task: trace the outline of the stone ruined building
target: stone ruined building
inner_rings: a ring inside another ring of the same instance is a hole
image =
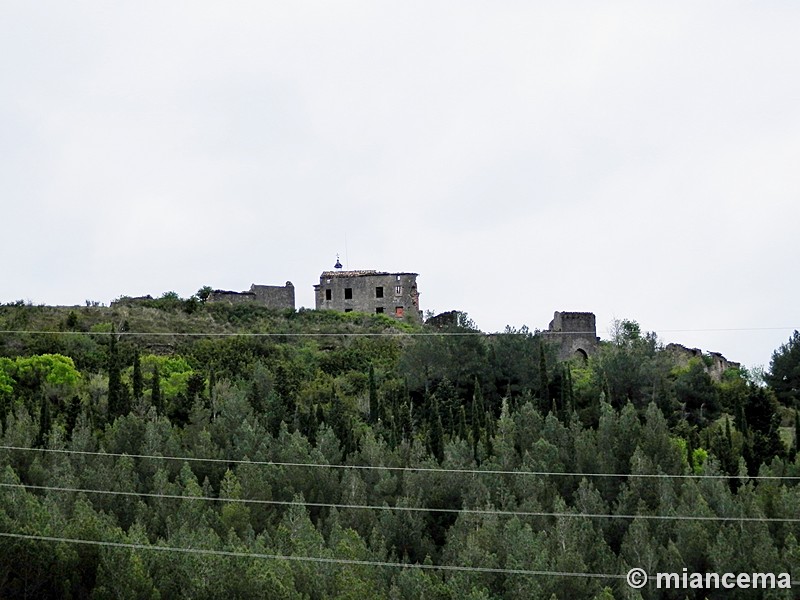
[[[419,296],[416,280],[418,273],[393,273],[370,270],[341,270],[337,260],[337,270],[321,272],[319,284],[315,285],[315,308],[348,312],[353,311],[376,314],[383,314],[399,319],[410,319],[416,322],[422,322],[422,314],[419,307]]]
[[[702,361],[706,371],[712,380],[716,382],[720,382],[725,371],[732,368],[737,369],[741,367],[740,363],[728,360],[721,354],[717,352],[711,352],[704,354],[702,350],[698,348],[688,348],[680,344],[674,343],[670,343],[664,349],[673,356],[676,365],[683,367],[687,366],[690,360],[695,359]]]
[[[595,353],[600,341],[596,334],[596,319],[594,313],[588,312],[563,312],[555,311],[553,319],[550,323],[548,329],[542,332],[545,339],[558,346],[558,360],[568,360],[572,358],[578,358],[586,360]]]
[[[295,308],[295,292],[293,284],[288,280],[284,286],[273,286],[252,284],[249,291],[240,292],[221,290],[216,290],[212,291],[206,302],[225,302],[230,304],[249,303],[254,303],[274,309]]]

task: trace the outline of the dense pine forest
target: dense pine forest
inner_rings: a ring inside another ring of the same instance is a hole
[[[484,335],[463,312],[439,326],[398,322],[382,315],[312,311],[271,311],[258,306],[204,303],[202,294],[185,300],[171,293],[154,300],[70,308],[11,304],[0,310],[0,598],[94,598],[454,599],[794,598],[798,590],[688,590],[630,589],[623,577],[632,566],[655,572],[787,572],[800,580],[800,461],[797,457],[800,390],[800,335],[797,331],[775,353],[766,374],[733,368],[712,379],[704,357],[680,363],[632,319],[615,323],[612,336],[589,361],[558,362],[554,348],[527,328]]]

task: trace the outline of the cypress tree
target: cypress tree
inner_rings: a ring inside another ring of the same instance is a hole
[[[379,392],[377,395],[377,421],[382,423],[386,421],[387,416],[384,401],[382,396]]]
[[[151,391],[151,401],[156,410],[157,414],[161,415],[164,413],[164,409],[160,385],[160,378],[158,366],[154,365],[152,376]]]
[[[81,409],[81,403],[80,399],[76,394],[72,399],[67,409],[65,417],[65,424],[67,439],[71,439],[72,432],[74,428]]]
[[[460,403],[456,390],[449,378],[446,375],[437,386],[435,392],[438,400],[439,412],[446,433],[451,433],[457,428],[457,422],[455,419],[457,409]]]
[[[473,418],[472,421],[472,458],[474,458],[476,463],[478,461],[478,442],[481,438],[481,429],[477,419]]]
[[[800,452],[800,409],[796,408],[795,411],[794,443],[793,452],[793,456],[797,456],[798,452]]]
[[[209,381],[208,385],[209,393],[209,397],[211,397],[213,393],[214,389],[216,385],[216,376],[215,371],[213,368],[209,370],[209,378],[208,376]]]
[[[197,399],[204,400],[205,382],[205,378],[200,372],[194,372],[189,377],[187,383],[187,390],[186,395],[189,406],[193,405]]]
[[[478,383],[478,379],[476,376],[475,381],[475,390],[472,394],[472,456],[478,463],[478,443],[480,442],[482,429],[482,421],[485,414],[483,407],[483,394],[481,391],[481,387]]]
[[[5,434],[7,421],[7,416],[10,410],[11,402],[10,395],[0,393],[0,424],[2,427],[1,431]]]
[[[745,414],[744,404],[741,400],[737,398],[735,410],[736,410],[735,420],[735,424],[744,437],[748,437],[749,431],[748,425]]]
[[[143,393],[143,378],[141,368],[141,362],[138,347],[134,349],[134,358],[132,380],[133,392],[133,396],[136,401],[141,400]]]
[[[325,420],[325,416],[323,406],[320,404],[317,405],[316,414],[316,419],[318,426],[326,422]]]
[[[431,394],[427,388],[425,389],[423,401],[423,411],[422,420],[430,426],[439,414],[439,406],[438,399],[435,394]]]
[[[390,407],[391,415],[395,422],[399,422],[400,418],[400,411],[399,398],[400,392],[396,389],[391,392]]]
[[[725,424],[725,435],[726,441],[728,448],[728,450],[732,452],[733,447],[733,443],[731,430],[730,425],[730,418],[726,415]]]
[[[566,367],[566,378],[567,400],[567,404],[566,409],[567,413],[571,413],[575,408],[575,400],[574,395],[573,382],[571,374],[571,369],[568,364]]]
[[[369,370],[369,423],[372,424],[376,423],[379,417],[378,399],[377,390],[375,379],[374,367],[370,363]]]
[[[476,376],[474,383],[474,388],[472,402],[472,407],[471,415],[473,428],[477,425],[480,429],[484,424],[484,418],[485,412],[484,401],[481,387]]]
[[[734,456],[732,436],[730,422],[730,418],[726,416],[723,446],[719,457],[721,465],[724,471],[731,475],[737,474],[738,460],[736,456]]]
[[[51,425],[50,400],[46,393],[42,393],[41,396],[40,415],[39,424],[39,431],[37,437],[37,446],[44,446],[49,436]]]
[[[344,453],[344,457],[347,457],[358,449],[355,438],[353,428],[353,424],[349,417],[348,417],[344,423],[344,430],[342,438],[342,442]]]
[[[413,403],[408,403],[404,401],[400,407],[400,429],[404,438],[410,441],[413,441],[414,428],[413,427]]]
[[[294,414],[292,420],[292,427],[289,432],[301,431],[300,422],[300,410],[296,404]]]
[[[398,429],[398,421],[395,417],[393,413],[389,418],[390,429],[389,430],[389,444],[392,449],[396,448],[399,440],[400,436]]]
[[[507,399],[509,406],[512,410],[516,410],[516,405],[517,399],[512,396],[512,390],[510,380],[506,385],[505,395],[503,396]]]
[[[294,413],[297,388],[295,380],[291,376],[291,371],[283,363],[279,363],[275,370],[275,379],[274,388],[280,398],[284,408],[283,413],[288,416]]]
[[[494,416],[490,411],[486,411],[485,420],[486,424],[485,429],[485,446],[487,451],[487,455],[490,456],[493,454],[493,439],[495,435],[495,421]]]
[[[539,343],[539,393],[541,398],[544,402],[545,407],[549,404],[549,398],[547,398],[549,390],[549,379],[547,371],[547,366],[545,353],[544,342],[540,336]]]
[[[216,386],[216,374],[212,367],[209,371],[208,399],[208,403],[211,410],[211,417],[212,421],[216,419],[218,410]]]
[[[121,376],[115,331],[112,324],[109,347],[108,360],[107,366],[109,375],[108,386],[108,413],[110,421],[123,414],[123,396]]]
[[[464,405],[461,405],[459,409],[459,425],[458,434],[459,438],[463,440],[467,440],[469,435],[469,430],[467,425],[466,412]]]
[[[307,420],[306,435],[310,443],[315,446],[316,444],[316,435],[319,424],[317,420],[317,406],[312,405],[309,412]]]
[[[429,428],[429,449],[431,453],[437,460],[440,464],[444,459],[444,435],[442,421],[438,413],[438,402],[435,395],[433,397],[433,414]]]

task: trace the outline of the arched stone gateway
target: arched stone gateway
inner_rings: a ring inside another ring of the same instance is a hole
[[[573,352],[573,357],[578,359],[585,363],[586,362],[588,361],[588,353],[582,348],[578,348]]]

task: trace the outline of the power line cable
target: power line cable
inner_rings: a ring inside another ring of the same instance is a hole
[[[23,334],[44,335],[87,335],[131,337],[160,336],[191,337],[337,337],[341,336],[352,337],[396,337],[401,338],[416,337],[481,336],[488,337],[511,336],[534,336],[538,334],[549,336],[585,334],[594,333],[589,331],[550,331],[546,330],[522,332],[485,332],[477,331],[455,332],[432,332],[428,331],[414,332],[171,332],[95,331],[33,330],[0,330],[0,334],[15,335]],[[653,329],[652,333],[730,332],[741,331],[791,331],[800,329],[800,325],[779,327],[704,328],[670,329]]]
[[[124,549],[217,556],[298,562],[408,569],[416,569],[438,571],[487,573],[509,575],[585,578],[590,579],[625,579],[626,575],[618,574],[579,572],[551,571],[455,565],[441,565],[348,559],[328,557],[314,557],[232,551],[116,542],[15,533],[11,532],[0,532],[0,537],[33,541],[77,544]],[[791,580],[791,585],[800,585],[800,581]],[[648,579],[652,580],[657,577],[651,574]]]
[[[102,452],[49,448],[31,448],[15,446],[0,445],[0,450],[23,451],[108,457],[115,458],[128,457],[128,458],[226,464],[230,465],[239,464],[261,466],[320,468],[386,471],[395,472],[419,472],[482,475],[516,475],[550,477],[584,477],[591,478],[614,477],[649,479],[696,479],[723,480],[732,479],[792,481],[800,480],[800,476],[755,475],[751,476],[735,475],[662,474],[624,473],[593,473],[511,470],[494,470],[418,467],[397,467],[381,465],[351,465],[274,461],[256,461],[237,459],[190,457]]]
[[[25,490],[53,491],[68,493],[81,493],[105,495],[143,497],[147,498],[248,504],[347,509],[376,510],[403,512],[423,512],[510,516],[572,518],[629,519],[691,521],[800,523],[800,518],[738,517],[679,515],[644,515],[529,511],[511,511],[488,509],[472,509],[468,508],[456,509],[433,507],[414,507],[379,505],[367,505],[259,499],[231,498],[140,492],[62,487],[22,484],[0,483],[0,488],[9,488]]]
[[[70,335],[108,335],[133,337],[158,336],[197,337],[338,337],[342,336],[353,337],[416,337],[439,336],[456,336],[499,335],[480,332],[335,332],[318,332],[314,333],[304,332],[133,332],[129,331],[123,332],[115,332],[105,331],[101,332],[69,331],[23,330],[0,330],[0,334],[34,334],[39,335],[43,334]]]
[[[328,557],[314,557],[218,550],[140,544],[48,536],[4,532],[0,532],[0,537],[13,538],[34,541],[81,544],[138,550],[150,550],[155,551],[233,557],[320,563],[395,568],[487,573],[511,575],[573,577],[604,579],[623,579],[625,575],[597,573],[547,571],[454,565],[440,565],[347,559]]]

